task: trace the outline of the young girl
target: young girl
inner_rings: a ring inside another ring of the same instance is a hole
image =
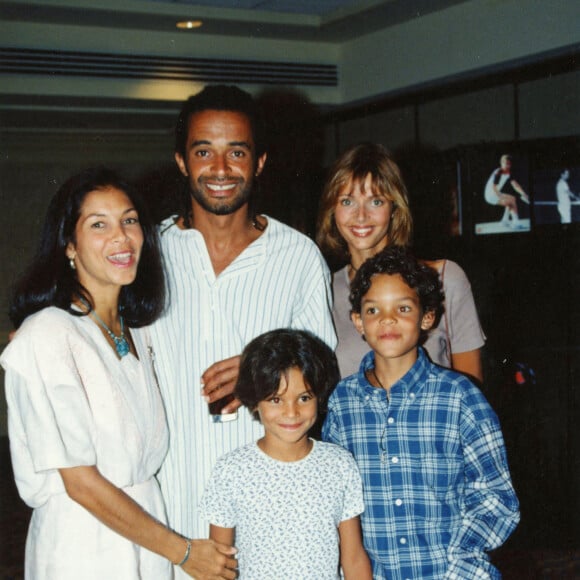
[[[318,409],[338,380],[338,373],[333,353],[322,341],[305,331],[281,329],[262,334],[248,344],[242,355],[235,394],[264,426],[264,438],[224,455],[217,463],[202,500],[202,511],[210,523],[210,537],[219,542],[238,547],[239,579],[266,579],[294,578],[304,580],[337,580],[341,565],[345,579],[372,580],[372,573],[368,557],[362,545],[359,516],[364,510],[360,476],[352,456],[340,447],[311,439],[307,435],[317,420]]]

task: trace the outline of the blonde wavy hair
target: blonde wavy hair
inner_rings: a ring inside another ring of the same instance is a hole
[[[363,183],[367,176],[371,174],[371,186],[374,194],[382,196],[392,203],[392,213],[387,234],[388,245],[406,246],[410,245],[412,234],[412,221],[407,192],[400,170],[387,149],[380,144],[362,143],[347,150],[336,160],[331,169],[321,197],[317,226],[316,241],[323,252],[341,260],[349,260],[349,254],[347,244],[338,231],[335,220],[335,209],[341,190],[350,183]]]

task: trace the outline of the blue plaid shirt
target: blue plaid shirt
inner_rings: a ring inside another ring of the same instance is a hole
[[[502,578],[497,569],[492,566],[485,551],[501,546],[519,522],[519,505],[510,478],[503,439],[497,417],[480,391],[464,376],[431,363],[420,347],[418,359],[411,369],[391,388],[389,399],[384,390],[372,386],[363,373],[374,366],[374,353],[370,352],[363,358],[359,372],[341,381],[330,398],[327,417],[323,429],[323,438],[346,448],[354,455],[362,475],[365,510],[361,517],[365,547],[372,561],[374,580],[425,579],[475,579]]]

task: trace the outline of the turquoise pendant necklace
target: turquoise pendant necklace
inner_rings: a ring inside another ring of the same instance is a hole
[[[86,301],[81,299],[82,303],[89,309],[89,314],[92,314],[96,320],[102,327],[113,341],[115,346],[115,349],[120,358],[124,357],[130,352],[130,348],[124,332],[124,320],[122,316],[119,317],[120,321],[121,333],[117,337],[97,314],[94,309],[92,311]]]

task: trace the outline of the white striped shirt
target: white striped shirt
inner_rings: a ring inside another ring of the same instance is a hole
[[[160,225],[162,251],[165,262],[169,292],[169,306],[166,313],[152,326],[151,333],[157,358],[156,365],[165,402],[170,432],[170,449],[159,476],[171,527],[188,537],[207,537],[209,525],[198,516],[199,502],[216,460],[225,453],[259,438],[263,432],[261,424],[253,419],[246,409],[239,409],[237,420],[225,423],[211,423],[207,404],[201,396],[201,375],[213,363],[238,354],[251,339],[269,330],[286,327],[310,330],[334,349],[336,341],[331,314],[330,275],[323,258],[313,242],[297,231],[271,218],[264,233],[244,250],[229,266],[216,277],[202,234],[194,229],[180,230],[170,217]]]

